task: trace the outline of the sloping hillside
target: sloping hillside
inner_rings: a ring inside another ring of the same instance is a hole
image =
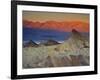
[[[24,47],[23,50],[23,68],[35,68],[50,67],[57,67],[72,66],[84,66],[89,65],[89,40],[79,32],[74,29],[73,28],[71,35],[69,39],[64,41],[63,43],[59,44],[53,44],[54,41],[46,46],[45,44],[40,45],[42,46],[34,47]]]

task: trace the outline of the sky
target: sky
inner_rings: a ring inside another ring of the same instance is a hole
[[[81,32],[89,32],[89,14],[75,13],[69,13],[55,12],[47,12],[33,11],[23,11],[23,12],[22,16],[23,14],[24,27],[28,27],[30,26],[32,28],[37,28],[41,29],[39,28],[46,29],[51,29],[65,31],[69,32],[67,31],[72,31],[72,29],[75,29]]]
[[[72,31],[72,29],[76,29],[77,31],[84,32],[89,32],[89,14],[69,13],[63,13],[59,12],[61,13],[55,12],[43,12],[27,11],[23,11],[23,15],[22,13],[23,19],[23,40],[25,41],[29,40],[38,41],[38,42],[42,40],[51,39],[58,41],[63,41],[68,38],[69,38],[69,35],[71,34],[67,33]]]
[[[76,21],[89,22],[89,14],[84,14],[80,13],[82,14],[78,13],[64,13],[58,12],[60,13],[56,12],[45,12],[31,11],[23,11],[23,18],[24,20],[37,21],[42,22],[49,21],[53,21],[51,20],[56,21]]]

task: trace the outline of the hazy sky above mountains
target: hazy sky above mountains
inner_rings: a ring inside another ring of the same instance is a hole
[[[61,13],[55,12],[43,12],[29,11],[23,11],[23,18],[24,20],[35,21],[33,22],[37,21],[41,22],[50,21],[62,21],[60,22],[65,21],[76,21],[89,22],[89,14],[85,14],[75,13],[63,13],[59,12]]]
[[[55,12],[38,12],[32,11],[34,12],[30,11],[23,11],[23,15],[22,13],[23,19],[23,40],[25,41],[29,40],[38,41],[48,39],[52,39],[58,41],[64,41],[66,37],[67,38],[69,37],[68,33],[69,34],[68,32],[70,32],[74,29],[80,32],[87,32],[85,33],[89,32],[89,14],[69,13],[63,13],[59,12],[61,13]]]

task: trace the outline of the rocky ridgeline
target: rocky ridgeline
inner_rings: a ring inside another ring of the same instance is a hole
[[[49,40],[44,43],[38,44],[37,44],[32,41],[29,41],[23,49],[23,68],[35,68],[50,67],[57,67],[72,66],[85,66],[89,65],[89,40],[79,32],[77,30],[73,29],[72,32],[72,34],[69,39],[60,44],[61,43],[55,42],[57,41]]]

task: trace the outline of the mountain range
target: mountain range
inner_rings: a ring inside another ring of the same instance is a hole
[[[53,30],[51,29],[56,30],[68,32],[72,31],[72,29],[75,29],[80,32],[89,32],[89,23],[85,22],[77,21],[70,21],[72,22],[66,21],[59,22],[57,21],[52,21],[40,22],[36,21],[38,22],[27,21],[29,20],[23,20],[23,27],[33,28],[46,29]]]

